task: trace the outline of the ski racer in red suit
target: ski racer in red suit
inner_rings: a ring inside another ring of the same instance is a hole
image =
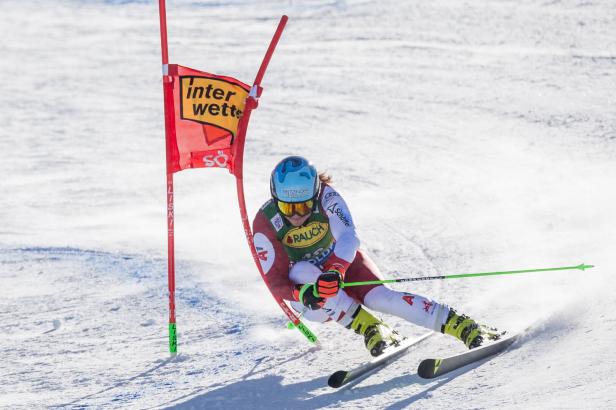
[[[303,157],[291,156],[278,163],[272,172],[270,185],[272,198],[261,207],[253,221],[254,241],[268,285],[274,294],[290,302],[291,306],[308,320],[322,322],[332,320],[364,336],[365,346],[374,357],[380,355],[387,346],[398,343],[396,335],[385,324],[366,309],[397,316],[422,327],[454,336],[471,348],[481,345],[485,337],[496,338],[495,330],[481,326],[467,316],[457,314],[452,308],[420,295],[392,290],[384,285],[370,285],[341,288],[341,282],[370,281],[384,279],[376,265],[360,247],[352,217],[344,198],[331,186],[331,178],[325,174],[318,174],[314,166]]]

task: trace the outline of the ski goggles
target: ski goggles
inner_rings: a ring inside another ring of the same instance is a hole
[[[311,199],[303,202],[293,203],[285,202],[278,200],[276,201],[278,209],[284,216],[290,217],[294,215],[304,216],[312,212],[314,207],[315,201]]]

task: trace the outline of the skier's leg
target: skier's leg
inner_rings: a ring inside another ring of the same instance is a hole
[[[450,308],[446,305],[439,303],[420,295],[403,292],[397,292],[382,285],[374,288],[367,293],[364,298],[364,304],[369,308],[379,312],[393,315],[404,319],[412,323],[432,330],[440,332],[442,327],[446,322]]]
[[[394,291],[382,285],[369,285],[346,288],[350,295],[358,300],[370,309],[380,312],[397,316],[417,325],[436,331],[441,331],[441,326],[445,323],[449,311],[449,307],[419,295]],[[360,249],[346,274],[346,281],[367,281],[382,280],[383,277],[375,263]]]
[[[453,336],[462,341],[467,347],[472,348],[480,346],[485,338],[494,340],[499,338],[502,334],[496,329],[480,325],[466,315],[458,315],[454,309],[419,295],[394,291],[382,285],[370,290],[365,297],[364,304],[373,310],[398,316],[410,322],[432,330]]]
[[[396,341],[389,331],[381,327],[382,323],[343,290],[340,290],[336,296],[328,299],[322,309],[310,310],[299,302],[291,302],[291,306],[297,311],[302,313],[303,317],[311,321],[324,322],[333,320],[345,327],[353,330],[364,337],[364,342],[367,348],[373,356],[380,355],[387,345]],[[314,283],[322,271],[308,262],[298,262],[291,269],[289,276],[292,282],[297,284]]]
[[[465,343],[468,348],[480,346],[484,338],[495,339],[501,336],[496,329],[478,325],[475,321],[465,315],[458,315],[455,310],[444,304],[439,303],[421,295],[395,291],[383,285],[369,285],[348,288],[347,292],[355,299],[361,301],[365,306],[378,312],[390,314],[400,317],[410,322],[429,329],[453,336]],[[382,278],[378,268],[370,258],[359,250],[355,259],[347,272],[346,281],[365,281],[378,280]]]

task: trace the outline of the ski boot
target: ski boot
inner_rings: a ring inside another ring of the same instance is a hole
[[[364,342],[371,355],[375,357],[383,353],[386,347],[400,344],[394,332],[385,324],[370,313],[360,305],[353,317],[351,324],[347,327],[364,336]]]
[[[482,345],[485,339],[492,340],[498,340],[505,332],[499,333],[497,329],[478,324],[466,315],[458,315],[454,309],[450,309],[446,322],[441,328],[441,333],[451,335],[462,341],[469,349],[473,349]]]

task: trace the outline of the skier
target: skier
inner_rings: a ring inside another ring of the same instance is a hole
[[[322,322],[332,320],[364,336],[365,346],[374,357],[380,355],[387,346],[398,344],[397,334],[365,308],[397,316],[417,325],[453,336],[460,340],[470,349],[480,346],[485,338],[499,338],[495,330],[479,325],[466,315],[461,315],[451,308],[421,295],[395,291],[383,285],[370,285],[341,288],[341,282],[382,280],[382,276],[376,265],[361,248],[347,204],[331,184],[331,177],[324,173],[319,174],[313,164],[300,156],[290,156],[279,162],[272,172],[270,183],[271,198],[259,210],[253,222],[254,242],[267,283],[274,294],[290,302],[291,306],[308,320]]]

